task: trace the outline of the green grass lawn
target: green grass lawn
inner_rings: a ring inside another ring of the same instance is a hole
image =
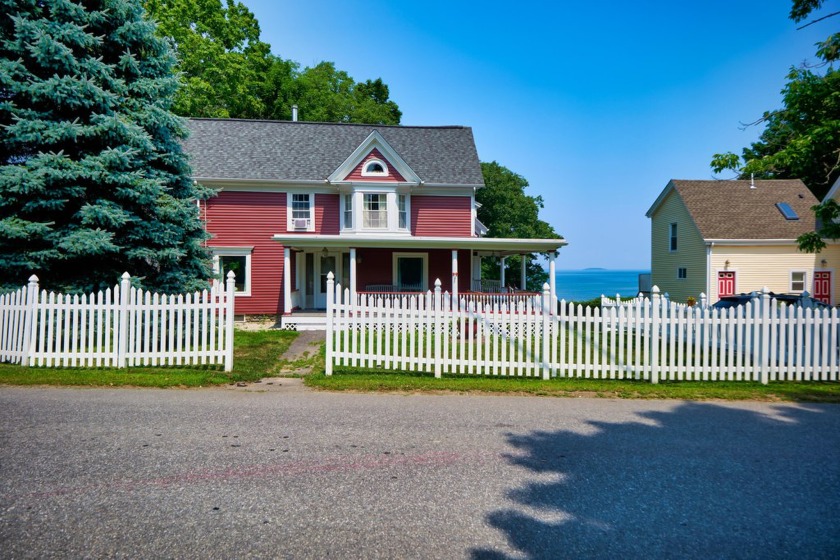
[[[194,387],[219,385],[243,381],[256,381],[264,377],[278,375],[285,364],[279,358],[297,336],[296,332],[276,330],[252,331],[235,330],[234,368],[232,372],[224,372],[222,366],[144,367],[137,367],[121,369],[111,368],[53,368],[25,367],[0,363],[0,384],[23,385],[115,386],[162,387]]]
[[[701,400],[748,400],[840,403],[840,383],[771,383],[767,386],[749,382],[660,382],[657,386],[645,381],[562,378],[550,379],[473,375],[448,375],[436,380],[432,374],[343,367],[336,367],[332,377],[323,376],[324,355],[323,344],[320,350],[295,362],[289,362],[279,359],[299,333],[279,330],[251,331],[236,330],[234,371],[226,374],[221,367],[138,367],[122,369],[64,368],[28,368],[0,363],[0,384],[21,385],[176,387],[196,387],[255,381],[265,377],[282,376],[301,369],[309,369],[314,373],[305,377],[306,385],[321,390],[375,392],[445,392],[524,395],[563,397],[641,398]]]
[[[661,382],[655,385],[645,381],[562,378],[549,379],[514,377],[447,375],[437,380],[433,375],[416,372],[381,372],[374,370],[336,368],[333,376],[315,375],[307,377],[305,381],[308,386],[321,389],[369,392],[446,392],[511,394],[562,397],[646,398],[654,399],[715,400],[750,400],[840,403],[840,383],[811,382],[807,383],[773,382],[767,385],[751,382]]]

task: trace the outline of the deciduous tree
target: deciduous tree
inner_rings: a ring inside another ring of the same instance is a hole
[[[764,178],[800,178],[818,199],[823,199],[832,184],[840,178],[840,72],[832,65],[840,56],[840,34],[832,33],[826,40],[817,44],[817,56],[824,62],[818,66],[792,68],[788,75],[788,82],[783,90],[783,105],[780,109],[765,112],[753,125],[763,124],[765,128],[758,141],[743,150],[741,156],[729,152],[714,155],[711,166],[716,174],[726,170],[733,170],[742,178],[753,176]],[[802,236],[799,241],[800,249],[811,252],[818,251],[825,246],[823,238],[840,239],[840,232],[834,220],[840,216],[837,205],[830,201],[813,208],[823,226],[820,230]],[[824,0],[794,0],[790,14],[792,21],[803,22],[823,7]],[[818,13],[816,18],[802,27],[836,16],[840,11],[826,14]]]
[[[543,199],[539,196],[533,197],[524,193],[529,184],[526,179],[494,161],[481,164],[485,187],[476,191],[476,200],[481,206],[478,210],[478,219],[488,227],[488,237],[507,238],[560,238],[552,226],[539,218],[539,210],[543,208]],[[540,264],[529,258],[526,264],[527,289],[535,291],[541,290],[547,279],[547,274]],[[506,258],[506,277],[517,283],[520,275],[520,256]],[[483,263],[482,276],[489,279],[498,279],[500,275],[499,267],[489,262]]]
[[[270,45],[260,40],[260,26],[254,14],[243,3],[233,0],[163,0],[144,0],[144,4],[153,19],[159,22],[158,33],[171,41],[177,51],[182,87],[176,94],[174,110],[180,115],[194,117],[291,119],[291,105],[298,104],[301,120],[335,122],[356,122],[378,124],[399,124],[401,116],[398,106],[390,100],[388,86],[379,79],[356,83],[345,71],[337,70],[332,62],[321,62],[313,67],[300,70],[299,64],[272,54]]]

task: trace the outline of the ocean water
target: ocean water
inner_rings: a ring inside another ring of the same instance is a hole
[[[564,270],[556,272],[556,282],[557,298],[569,301],[583,301],[593,299],[605,295],[613,298],[617,293],[624,297],[631,297],[638,294],[638,275],[650,272],[646,270],[621,270],[585,269],[583,270]]]

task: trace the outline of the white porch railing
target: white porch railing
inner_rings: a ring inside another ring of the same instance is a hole
[[[162,295],[131,287],[128,272],[123,275],[120,284],[99,293],[72,296],[39,290],[37,277],[33,275],[28,285],[14,292],[0,295],[0,361],[30,366],[57,367],[118,367],[180,365],[224,364],[225,372],[233,368],[234,274],[229,272],[224,288],[219,282],[210,290],[190,294]]]

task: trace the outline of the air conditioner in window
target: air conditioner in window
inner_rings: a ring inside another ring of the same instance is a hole
[[[294,219],[293,221],[294,229],[308,229],[309,224],[309,220],[307,219]]]

